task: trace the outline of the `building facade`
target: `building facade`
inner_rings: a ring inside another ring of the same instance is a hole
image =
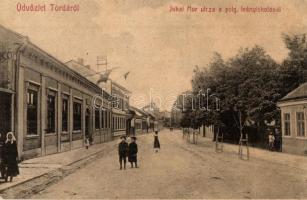
[[[94,101],[90,102],[93,104],[93,128],[91,132],[85,135],[89,135],[92,140],[92,143],[100,143],[111,140],[113,136],[112,127],[112,99],[111,95],[105,89],[103,85],[97,85],[102,89],[101,95],[96,95],[97,98],[93,98]],[[89,65],[84,65],[84,60],[80,58],[76,61],[72,60],[66,63],[67,66],[83,75],[83,76],[94,84],[96,84],[99,78],[99,76],[96,71],[92,70]]]
[[[112,126],[113,136],[119,136],[126,135],[129,131],[129,118],[132,118],[129,114],[129,100],[131,93],[130,91],[125,88],[121,85],[113,81],[111,81],[111,95],[113,99],[112,100]]]
[[[34,44],[26,37],[0,26],[0,51],[1,55],[0,70],[0,130],[3,138],[7,132],[11,131],[16,135],[19,155],[23,159],[51,154],[81,147],[83,146],[85,137],[95,136],[94,142],[102,142],[110,138],[111,122],[111,106],[101,88],[76,71],[66,65]],[[92,104],[93,97],[101,94],[104,98],[97,102],[97,106],[105,108],[104,111],[99,110],[98,112]]]
[[[284,152],[297,154],[302,155],[307,155],[307,140],[306,131],[307,97],[307,83],[304,83],[281,99],[277,104],[281,111],[281,121],[282,143],[282,151]]]

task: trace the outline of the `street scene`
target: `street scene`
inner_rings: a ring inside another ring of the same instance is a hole
[[[307,46],[306,2],[299,0],[258,0],[217,0],[86,0],[2,0],[0,7],[0,198],[9,199],[302,199],[307,198]]]
[[[118,170],[117,149],[113,146],[111,151],[106,155],[73,174],[67,177],[38,194],[30,198],[49,199],[56,197],[61,199],[74,198],[90,199],[99,198],[115,199],[120,198],[153,199],[151,198],[168,199],[202,199],[231,198],[239,199],[250,198],[304,198],[307,194],[305,189],[307,185],[306,163],[294,167],[285,162],[284,158],[279,155],[274,155],[274,159],[253,156],[248,162],[238,159],[237,148],[229,147],[225,147],[225,152],[217,154],[214,149],[214,143],[207,140],[202,140],[196,145],[187,142],[182,136],[182,132],[177,130],[173,132],[166,130],[162,130],[159,136],[161,147],[160,152],[155,153],[153,149],[153,134],[139,136],[137,141],[139,148],[138,158],[139,162],[139,168],[130,168],[130,164],[127,165],[127,169],[123,171]],[[296,162],[294,158],[287,162]]]

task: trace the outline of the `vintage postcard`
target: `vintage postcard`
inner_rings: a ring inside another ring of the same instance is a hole
[[[7,199],[307,199],[307,0],[0,0],[0,197]]]

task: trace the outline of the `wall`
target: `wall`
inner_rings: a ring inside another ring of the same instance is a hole
[[[47,68],[55,63],[46,64],[43,56],[33,59],[27,56],[28,52],[21,55],[20,64],[18,73],[19,77],[18,84],[17,112],[18,142],[18,148],[20,155],[24,159],[60,152],[82,147],[84,144],[85,132],[85,112],[86,108],[90,109],[92,114],[91,102],[92,96],[96,94],[96,91],[87,85],[83,86],[83,82],[79,80],[73,80],[68,77],[62,77],[63,73],[57,69],[53,69]],[[37,91],[37,135],[31,135],[27,134],[27,93],[28,89]],[[55,112],[54,131],[46,133],[47,123],[47,96],[52,94],[55,98]],[[81,129],[78,131],[73,131],[73,102],[78,101],[81,105]],[[62,129],[62,101],[64,97],[68,100],[68,130],[64,132]],[[92,125],[92,115],[90,119]]]
[[[297,103],[299,102],[292,102],[294,103],[289,103],[283,106],[281,106],[281,117],[282,145],[282,150],[283,152],[296,154],[303,155],[307,155],[307,136],[306,138],[307,132],[306,133],[307,123],[307,111],[304,105],[307,103],[307,102],[303,102]],[[296,112],[304,112],[305,128],[305,136],[301,136],[301,137],[297,136],[297,127]],[[290,113],[290,131],[291,135],[286,137],[285,133],[285,129],[284,122],[285,121],[284,116],[285,113]]]

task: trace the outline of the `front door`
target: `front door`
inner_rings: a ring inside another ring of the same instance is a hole
[[[10,131],[11,131],[11,94],[3,92],[0,92],[0,132],[2,135],[2,137],[5,137],[6,133]]]
[[[90,137],[90,110],[88,109],[86,110],[85,121],[85,137]]]

